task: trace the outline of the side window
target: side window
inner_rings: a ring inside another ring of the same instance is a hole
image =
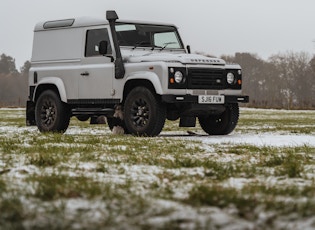
[[[108,46],[107,48],[108,52],[106,53],[111,54],[112,54],[112,50],[111,47],[108,33],[107,29],[103,28],[105,29],[98,29],[88,30],[86,36],[86,42],[85,53],[85,57],[100,56],[99,51],[99,45],[100,41],[104,41],[104,40],[108,42]]]

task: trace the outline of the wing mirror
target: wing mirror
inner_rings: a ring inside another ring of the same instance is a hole
[[[99,46],[99,54],[103,55],[104,56],[107,54],[108,48],[107,49],[108,45],[108,42],[104,40],[102,41],[100,41]]]
[[[99,46],[99,54],[104,56],[107,57],[111,58],[111,62],[114,62],[114,57],[110,54],[108,54],[108,41],[102,40],[104,41],[100,41]]]
[[[187,45],[186,49],[187,47],[187,51],[190,55],[191,52],[191,48],[190,45]]]

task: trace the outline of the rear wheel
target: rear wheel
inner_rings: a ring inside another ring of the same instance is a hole
[[[128,132],[134,135],[147,136],[156,136],[160,133],[163,128],[165,122],[166,116],[166,108],[148,88],[142,87],[136,87],[128,94],[124,104],[124,120],[126,128]]]
[[[222,114],[218,115],[212,115],[199,117],[199,122],[203,130],[210,135],[226,135],[232,132],[235,128],[238,122],[239,116],[239,108],[238,104],[231,104],[226,107],[226,109]]]
[[[85,122],[86,121],[91,117],[88,115],[77,115],[76,118],[80,121]]]
[[[42,93],[36,102],[35,113],[36,124],[38,128],[41,132],[55,132],[64,133],[69,126],[70,118],[70,111],[67,105],[61,101],[59,97],[55,92],[51,90],[47,90]]]

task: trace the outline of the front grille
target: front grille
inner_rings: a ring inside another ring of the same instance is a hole
[[[225,70],[219,69],[214,69],[194,68],[189,68],[188,71],[188,89],[224,89],[227,87],[226,83],[225,74]]]

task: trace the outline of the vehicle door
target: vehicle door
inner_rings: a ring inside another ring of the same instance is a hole
[[[107,41],[108,43],[107,50],[108,56],[112,56],[112,51],[111,44],[109,36],[109,28],[105,27],[101,28],[100,27],[91,29],[92,28],[86,29],[85,49],[81,64],[81,70],[79,84],[79,100],[85,100],[85,99],[90,101],[102,99],[112,99],[112,92],[114,71],[115,67],[111,57],[104,56],[99,53],[99,46],[101,41]]]

